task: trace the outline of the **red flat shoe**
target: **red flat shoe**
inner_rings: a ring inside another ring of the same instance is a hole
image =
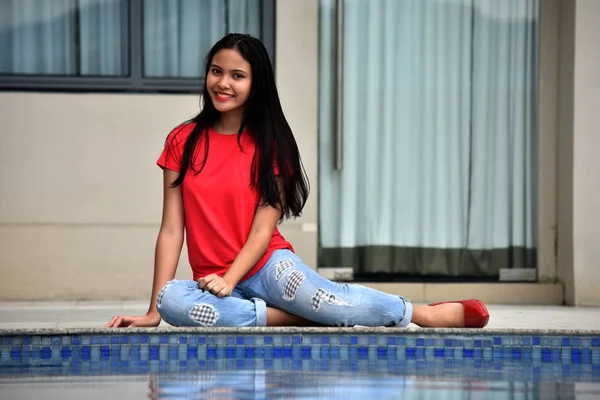
[[[483,301],[475,299],[471,299],[467,300],[463,300],[443,302],[433,303],[427,305],[432,306],[441,304],[450,303],[461,303],[464,307],[464,324],[466,328],[482,328],[486,326],[489,320],[489,313]]]

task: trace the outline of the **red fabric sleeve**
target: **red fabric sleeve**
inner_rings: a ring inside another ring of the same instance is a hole
[[[191,132],[193,125],[189,124],[185,124],[179,126],[170,132],[166,139],[162,152],[157,161],[157,165],[164,169],[169,169],[180,173],[180,164],[184,146],[187,138]]]

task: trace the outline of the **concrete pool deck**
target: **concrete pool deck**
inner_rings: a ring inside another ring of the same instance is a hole
[[[115,315],[140,315],[145,313],[148,303],[144,301],[113,301],[109,302],[0,302],[0,330],[45,329],[71,329],[84,328],[101,329]],[[487,305],[491,318],[485,330],[517,330],[600,331],[600,308],[582,307],[552,306],[500,305]],[[159,328],[169,328],[169,325],[162,322]],[[417,328],[411,324],[410,328]]]

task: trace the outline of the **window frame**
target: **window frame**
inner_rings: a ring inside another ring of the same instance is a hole
[[[0,92],[15,91],[62,92],[114,92],[141,93],[198,93],[204,83],[204,78],[161,78],[143,77],[143,0],[129,0],[129,13],[128,17],[129,25],[129,60],[130,76],[114,77],[59,76],[17,75],[0,74]],[[273,66],[275,66],[275,6],[276,0],[260,0],[261,12],[260,30],[261,38],[269,54]]]

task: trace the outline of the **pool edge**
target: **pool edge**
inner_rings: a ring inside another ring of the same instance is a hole
[[[471,328],[415,328],[359,327],[244,327],[215,327],[211,328],[203,327],[185,327],[127,328],[104,328],[97,328],[0,328],[0,336],[38,335],[43,336],[97,334],[159,334],[195,333],[200,334],[326,334],[397,334],[416,335],[440,334],[463,335],[543,335],[600,336],[600,330],[572,329],[538,329],[490,328],[477,329]]]

